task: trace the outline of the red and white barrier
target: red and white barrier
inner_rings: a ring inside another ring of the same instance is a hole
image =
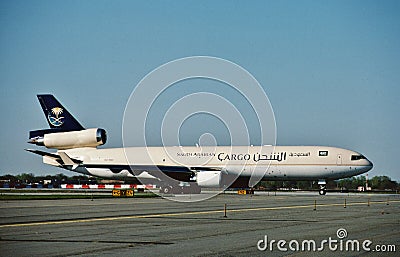
[[[61,188],[66,189],[154,189],[157,187],[154,185],[150,185],[152,184],[147,185],[127,184],[103,184],[97,185],[99,184],[91,185],[85,185],[67,184],[63,184],[62,183]]]

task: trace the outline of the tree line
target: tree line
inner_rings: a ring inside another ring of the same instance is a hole
[[[0,183],[19,184],[43,184],[50,183],[54,185],[69,184],[91,184],[102,183],[102,178],[97,178],[89,177],[82,175],[69,177],[61,173],[56,175],[36,176],[31,173],[24,173],[17,175],[6,175],[0,176]],[[319,188],[317,181],[262,181],[257,184],[256,188],[261,189],[273,190],[282,189],[316,190]],[[360,186],[365,188],[367,178],[363,176],[354,177],[327,182],[327,187],[332,189],[347,190],[357,190]],[[400,183],[393,181],[389,176],[375,176],[368,180],[368,186],[373,190],[383,190],[400,191]]]
[[[373,190],[379,190],[383,191],[385,190],[396,191],[400,191],[400,183],[391,179],[390,177],[386,176],[375,176],[372,178],[368,179],[368,184],[366,176],[358,176],[332,181],[327,181],[327,187],[332,189],[343,190],[356,190],[360,187],[364,187],[365,190],[367,185]],[[315,190],[319,188],[317,181],[261,181],[257,186],[272,190],[282,188],[290,189],[311,190]]]
[[[82,175],[75,176],[69,177],[61,173],[56,175],[36,176],[32,173],[24,173],[17,175],[12,175],[8,174],[6,175],[0,176],[0,184],[7,184],[11,187],[22,185],[41,184],[41,185],[50,184],[56,187],[60,186],[62,184],[95,184],[101,182],[96,178],[92,178]]]

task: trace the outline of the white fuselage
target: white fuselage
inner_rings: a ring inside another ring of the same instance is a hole
[[[81,161],[81,164],[73,169],[75,171],[100,177],[113,178],[136,177],[157,178],[152,172],[148,172],[151,166],[164,167],[184,167],[197,173],[212,169],[219,170],[227,174],[245,177],[255,175],[265,180],[315,180],[338,179],[361,174],[369,171],[372,167],[372,163],[359,153],[341,148],[320,146],[230,146],[219,146],[215,147],[138,147],[102,149],[90,148],[79,148],[57,151],[67,153],[70,157]],[[61,165],[44,156],[44,162],[57,166]]]

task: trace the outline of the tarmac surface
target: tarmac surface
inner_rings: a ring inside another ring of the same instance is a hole
[[[399,256],[400,248],[400,195],[347,194],[333,193],[322,197],[314,193],[302,193],[267,193],[252,195],[244,195],[222,194],[205,201],[190,203],[175,202],[161,198],[132,198],[90,199],[11,201],[0,201],[0,256],[311,256]],[[226,203],[227,210],[224,218],[224,207]],[[315,242],[315,250],[311,242]]]

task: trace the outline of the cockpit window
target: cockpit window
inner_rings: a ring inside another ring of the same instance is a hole
[[[355,161],[353,160],[367,159],[362,155],[352,155],[351,158],[351,160]]]

